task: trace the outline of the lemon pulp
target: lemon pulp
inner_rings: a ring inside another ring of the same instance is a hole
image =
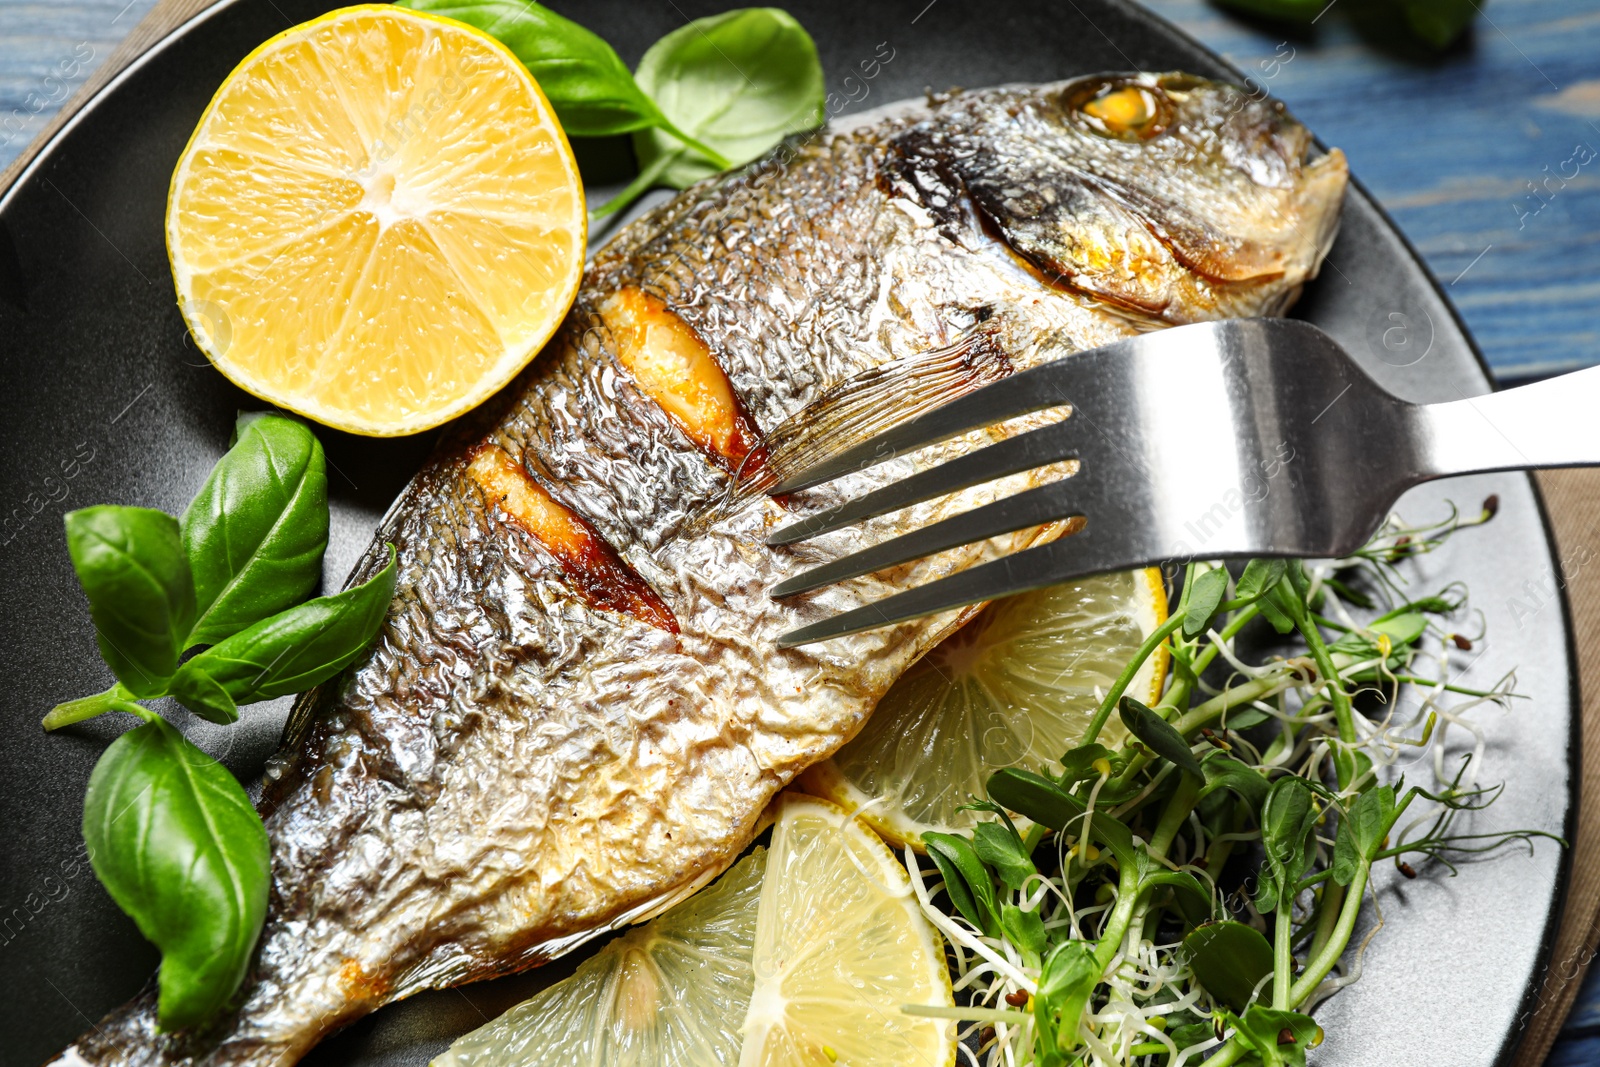
[[[948,1067],[955,1059],[953,1022],[901,1012],[904,1004],[954,1006],[943,945],[919,908],[905,870],[875,834],[834,804],[799,794],[784,795],[773,832],[768,876],[762,887],[753,960],[755,983],[745,1021],[740,1067]]]
[[[535,1063],[578,1067],[659,1067],[666,1064],[733,1065],[738,1061],[741,1038],[737,1028],[754,983],[750,963],[767,852],[757,848],[712,885],[649,924],[635,928],[608,943],[571,975],[458,1041],[434,1062],[434,1067],[510,1067]]]
[[[261,45],[230,74],[208,106],[174,172],[167,209],[168,247],[179,303],[198,346],[227,377],[251,393],[331,426],[370,435],[406,434],[434,426],[479,404],[520,370],[550,337],[575,297],[583,264],[586,220],[581,182],[565,136],[532,76],[500,42],[460,22],[386,5],[344,8],[286,31]]]
[[[983,795],[987,776],[1006,766],[1041,771],[1079,741],[1101,699],[1147,636],[1166,619],[1166,599],[1160,573],[1153,568],[1091,577],[997,601],[908,670],[881,700],[862,730],[830,759],[806,771],[801,787],[852,809],[890,840],[919,846],[922,832],[966,832],[980,815],[958,809]],[[1154,703],[1164,679],[1164,656],[1159,653],[1144,664],[1127,692]],[[1122,740],[1123,728],[1114,716],[1099,736],[1108,744]]]

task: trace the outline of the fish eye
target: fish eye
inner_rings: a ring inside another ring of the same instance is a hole
[[[1117,139],[1135,141],[1147,140],[1164,133],[1170,124],[1173,111],[1171,102],[1160,88],[1137,84],[1111,82],[1079,97],[1074,112],[1085,125],[1097,133]]]

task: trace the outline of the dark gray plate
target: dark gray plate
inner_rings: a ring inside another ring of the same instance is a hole
[[[205,105],[227,72],[264,38],[336,5],[319,0],[236,0],[176,33],[115,82],[61,133],[0,205],[0,501],[7,510],[0,533],[0,629],[6,714],[0,757],[0,959],[7,994],[0,1001],[3,1064],[33,1067],[137,990],[152,973],[157,957],[99,887],[82,856],[78,826],[87,776],[106,741],[128,724],[104,719],[46,738],[36,724],[50,704],[109,685],[62,542],[61,513],[93,502],[120,502],[181,510],[225,445],[235,410],[259,405],[224,381],[187,340],[168,274],[161,226],[170,171]],[[1395,1064],[1490,1065],[1508,1059],[1545,962],[1566,868],[1560,851],[1547,845],[1466,866],[1455,880],[1432,870],[1416,882],[1377,881],[1386,926],[1366,954],[1364,979],[1319,1010],[1329,1040],[1312,1058],[1320,1065]],[[986,4],[910,2],[877,4],[788,0],[820,45],[836,112],[857,111],[944,87],[1053,79],[1101,69],[1174,69],[1238,79],[1238,71],[1148,13],[1120,0]],[[1564,833],[1572,820],[1576,774],[1573,656],[1556,563],[1531,481],[1518,474],[1444,482],[1411,495],[1401,509],[1414,517],[1436,514],[1450,498],[1471,509],[1491,491],[1502,498],[1501,518],[1426,562],[1429,573],[1466,577],[1490,635],[1456,665],[1483,684],[1520,665],[1522,700],[1511,713],[1482,708],[1486,780],[1508,782],[1505,797],[1474,828],[1531,827]],[[1389,389],[1416,401],[1451,399],[1489,390],[1485,367],[1424,266],[1360,189],[1349,196],[1342,233],[1323,274],[1297,310],[1341,339]],[[417,1064],[568,968],[559,965],[518,978],[419,996],[326,1041],[307,1063]],[[375,442],[322,432],[332,464],[335,530],[325,581],[337,588],[382,512],[426,454],[432,438]],[[658,36],[724,4],[604,2],[562,8],[615,43],[630,63]],[[191,738],[252,781],[275,743],[287,706],[257,705],[232,729],[209,725],[169,708]],[[586,172],[609,181],[605,146],[586,147]],[[882,42],[894,55],[870,81],[860,73]]]

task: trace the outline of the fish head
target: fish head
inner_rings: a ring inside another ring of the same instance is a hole
[[[946,222],[997,241],[1047,284],[1091,297],[1131,313],[1176,322],[1279,312],[1315,273],[1334,236],[1348,173],[1343,153],[1319,149],[1308,130],[1265,93],[1185,74],[1109,73],[1050,84],[956,94],[934,102],[934,115],[895,138],[897,178]]]

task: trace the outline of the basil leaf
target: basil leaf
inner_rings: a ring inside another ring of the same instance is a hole
[[[973,831],[973,846],[978,858],[991,868],[1008,890],[1020,890],[1028,878],[1035,875],[1037,871],[1020,838],[1012,829],[999,823],[985,822],[977,825]]]
[[[240,985],[265,917],[269,883],[269,849],[266,831],[240,785],[224,767],[184,739],[172,726],[158,718],[119,737],[104,753],[91,775],[85,800],[83,832],[93,870],[114,900],[161,951],[158,1015],[163,1030],[202,1025],[222,1009]]]
[[[597,35],[540,4],[515,0],[397,0],[402,6],[455,19],[480,29],[502,42],[532,73],[568,136],[606,136],[636,131],[661,124],[664,120],[658,107],[641,89],[613,49]]]
[[[746,8],[695,20],[660,39],[646,52],[636,72],[638,83],[676,128],[725,157],[727,166],[740,166],[762,155],[790,134],[815,128],[824,121],[825,84],[814,41],[791,15],[774,8]],[[655,172],[657,182],[681,189],[724,168],[657,128],[635,133],[634,146],[642,172]]]
[[[1274,971],[1273,947],[1262,934],[1250,926],[1230,920],[1212,923],[1196,928],[1183,939],[1194,975],[1212,997],[1237,1012],[1246,1010],[1262,980]]]
[[[1187,604],[1182,629],[1185,637],[1194,638],[1205,632],[1207,625],[1221,603],[1226,592],[1228,580],[1228,572],[1220,567],[1205,572],[1197,577],[1185,600]]]
[[[945,881],[947,890],[959,912],[987,936],[997,937],[1001,935],[998,904],[991,877],[970,842],[960,836],[935,832],[925,832],[922,837],[928,854],[933,859]]]
[[[182,550],[178,521],[161,511],[146,508],[99,506],[69,512],[65,517],[67,545],[77,576],[88,598],[100,652],[120,682],[136,697],[163,696],[193,621],[195,604],[192,576]]]
[[[1123,723],[1134,736],[1158,755],[1173,763],[1182,770],[1203,778],[1204,773],[1199,762],[1193,754],[1188,743],[1180,733],[1151,709],[1133,698],[1124,696],[1119,703],[1119,714]]]
[[[267,413],[240,415],[235,443],[218,463],[182,517],[182,542],[194,580],[197,618],[187,644],[212,644],[304,600],[316,589],[329,530],[325,460],[320,443],[304,425],[286,417]]]
[[[223,684],[201,668],[192,668],[186,665],[172,680],[171,694],[185,706],[207,720],[222,724],[231,724],[239,719],[238,702]]]
[[[393,597],[396,580],[395,555],[391,545],[389,563],[368,582],[336,595],[312,600],[253,625],[186,661],[172,679],[171,693],[193,711],[215,722],[232,722],[238,711],[218,696],[219,689],[234,705],[302,692],[335,675],[364,652],[381,626]]]

